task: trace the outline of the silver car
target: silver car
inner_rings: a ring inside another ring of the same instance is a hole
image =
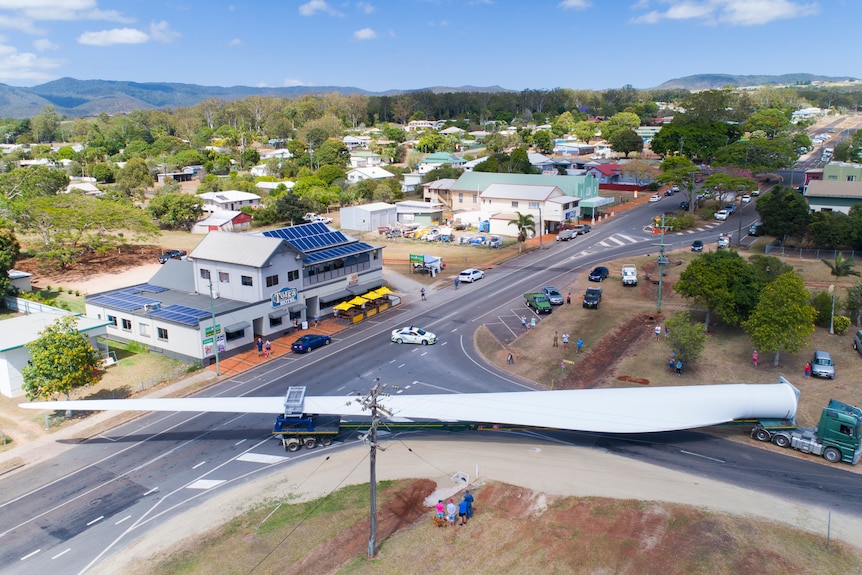
[[[811,361],[811,375],[813,376],[831,379],[834,379],[835,375],[834,363],[829,352],[823,351],[815,351]]]
[[[552,286],[547,286],[542,289],[542,293],[544,293],[551,305],[561,305],[564,303],[564,299],[562,295],[556,287]]]

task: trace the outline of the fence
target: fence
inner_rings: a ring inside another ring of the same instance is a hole
[[[779,255],[787,257],[797,257],[801,259],[835,259],[839,253],[848,259],[853,259],[858,256],[862,256],[862,252],[856,252],[852,250],[845,250],[818,248],[805,248],[781,246],[777,240],[765,246],[764,254],[769,255]]]
[[[38,313],[51,313],[65,316],[72,313],[67,310],[62,309],[39,302],[11,296],[5,296],[5,300],[7,309],[27,314]],[[73,314],[71,315],[82,315],[80,314]]]

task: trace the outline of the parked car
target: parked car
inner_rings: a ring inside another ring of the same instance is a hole
[[[556,287],[552,286],[546,286],[541,290],[546,296],[551,305],[561,305],[564,303],[564,299],[562,295]]]
[[[856,350],[862,355],[862,330],[857,330],[854,336],[853,347]]]
[[[725,210],[721,209],[723,210],[719,210],[714,213],[714,219],[721,221],[724,221],[728,219],[729,213]]]
[[[677,193],[681,190],[680,189],[678,185],[673,185],[671,189],[671,192],[673,193]]]
[[[293,352],[302,353],[307,353],[316,348],[331,344],[331,338],[329,335],[319,334],[304,334],[292,344],[291,349]]]
[[[656,193],[649,198],[649,202],[651,203],[660,201],[662,197]]]
[[[473,237],[470,241],[470,245],[484,245],[486,241],[486,236],[482,235],[478,235]]]
[[[464,244],[470,244],[474,236],[473,235],[468,233],[469,234],[464,234],[460,236],[459,241],[459,243]]]
[[[442,235],[439,230],[434,229],[423,235],[421,239],[425,241],[438,241]]]
[[[568,241],[574,239],[577,235],[577,231],[570,229],[563,229],[558,233],[556,237],[556,241]]]
[[[760,190],[756,189],[752,191],[751,190],[750,194],[752,197],[756,197],[759,196],[759,191]]]
[[[668,189],[664,191],[664,196],[673,196],[674,193],[672,189]]]
[[[318,215],[313,219],[313,223],[317,223],[330,224],[333,222],[332,218],[327,217]]]
[[[589,281],[601,282],[609,276],[609,272],[608,268],[603,266],[595,267],[590,273],[588,277]]]
[[[687,201],[681,201],[679,205],[680,210],[688,211],[690,208],[690,203]]]
[[[583,307],[586,308],[598,309],[602,299],[602,289],[597,287],[589,287],[586,291],[583,300]]]
[[[533,309],[537,314],[546,313],[551,313],[552,307],[547,297],[544,293],[528,293],[524,295],[525,299],[525,303],[528,307]]]
[[[458,278],[460,282],[472,283],[477,280],[484,278],[484,272],[480,270],[471,268],[463,271],[459,274]]]
[[[591,225],[585,224],[579,226],[579,234],[581,235],[589,233],[592,230]]]
[[[749,194],[744,194],[741,198],[741,202],[744,203],[750,203],[751,201],[751,195]]]
[[[734,214],[737,208],[735,204],[730,203],[725,206],[724,209],[730,215]]]
[[[825,351],[815,351],[810,362],[811,368],[811,375],[813,376],[831,379],[834,379],[835,373],[834,364],[830,353]]]
[[[762,222],[755,222],[751,224],[748,230],[748,234],[755,237],[760,235],[762,231]]]
[[[411,344],[431,345],[437,342],[437,336],[433,333],[414,326],[410,326],[397,329],[391,332],[391,341],[400,344],[406,343]]]
[[[704,246],[703,241],[699,240],[694,240],[692,243],[691,247],[691,251],[694,252],[702,252]]]
[[[163,252],[158,258],[158,262],[161,264],[165,264],[169,259],[180,259],[188,253],[184,250],[178,250],[174,249]]]
[[[491,248],[501,248],[503,244],[503,241],[501,237],[496,235],[490,237],[487,244]]]

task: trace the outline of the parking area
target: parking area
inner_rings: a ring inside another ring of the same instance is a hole
[[[522,318],[526,318],[527,328],[531,329],[534,321],[537,326],[544,318],[536,313],[525,305],[510,309],[505,313],[497,316],[496,321],[488,321],[484,325],[501,344],[507,346],[514,342],[517,338],[525,332],[522,323]]]

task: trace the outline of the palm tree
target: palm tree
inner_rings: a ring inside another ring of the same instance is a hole
[[[519,246],[519,253],[521,253],[523,244],[526,240],[528,236],[528,232],[532,232],[534,236],[536,232],[535,222],[531,214],[523,214],[519,212],[516,212],[518,219],[509,221],[508,224],[517,226],[518,232],[518,236],[517,238]]]
[[[842,252],[838,252],[833,263],[831,263],[827,260],[821,259],[822,262],[830,268],[830,274],[837,278],[849,276],[861,276],[860,272],[853,270],[854,263],[852,258],[845,258]],[[830,288],[832,295],[832,304],[829,333],[834,334],[834,319],[835,297],[834,290]]]

